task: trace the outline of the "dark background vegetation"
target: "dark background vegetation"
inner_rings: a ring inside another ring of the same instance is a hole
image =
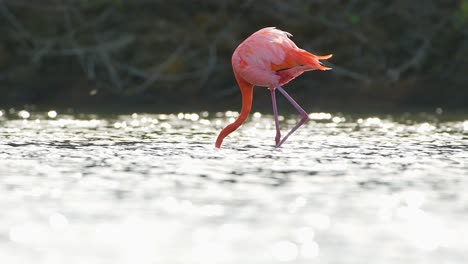
[[[212,109],[238,109],[240,95],[231,70],[230,57],[237,45],[254,31],[267,26],[274,26],[294,34],[293,39],[300,47],[320,55],[334,53],[328,64],[333,71],[306,73],[285,87],[308,110],[351,108],[437,108],[459,109],[468,107],[468,0],[396,0],[392,1],[336,0],[297,0],[281,1],[251,0],[208,0],[204,1],[168,0],[0,0],[0,106],[24,104],[72,106],[146,106],[161,109],[167,108]],[[257,88],[255,95],[257,107],[270,107],[269,93]]]

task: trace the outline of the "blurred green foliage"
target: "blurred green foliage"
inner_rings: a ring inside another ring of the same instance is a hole
[[[458,13],[458,18],[465,24],[468,19],[468,0],[460,0],[460,7]]]
[[[78,105],[112,104],[139,104],[180,105],[204,108],[225,103],[237,107],[240,95],[231,70],[230,57],[237,45],[254,31],[267,26],[274,26],[292,33],[294,41],[301,47],[317,54],[333,53],[334,57],[326,63],[333,71],[307,73],[287,86],[294,96],[307,98],[309,107],[325,108],[356,107],[434,107],[456,108],[468,106],[468,79],[467,75],[468,39],[468,0],[451,0],[447,1],[425,0],[366,1],[362,0],[293,0],[289,1],[245,0],[164,1],[160,0],[45,0],[41,1],[15,0],[0,0],[0,104],[16,104],[21,103]],[[257,104],[269,105],[269,100],[260,100]]]
[[[360,21],[361,20],[359,16],[354,14],[350,14],[348,15],[349,21],[350,23],[355,25],[359,23]]]

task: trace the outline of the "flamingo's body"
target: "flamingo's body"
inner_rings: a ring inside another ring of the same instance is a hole
[[[312,70],[327,70],[331,69],[321,65],[320,60],[329,58],[333,55],[321,56],[317,56],[297,47],[295,43],[288,38],[292,35],[272,27],[268,27],[255,32],[237,47],[232,56],[232,65],[235,77],[240,87],[242,95],[242,106],[240,114],[236,121],[223,129],[217,138],[215,146],[219,148],[224,138],[239,127],[246,119],[251,109],[253,94],[253,86],[260,86],[267,87],[271,92],[276,128],[277,131],[275,140],[277,148],[300,126],[307,120],[308,116],[306,112],[291,98],[281,86],[287,83],[304,72]],[[275,94],[277,88],[293,105],[300,113],[302,117],[301,121],[281,140]]]

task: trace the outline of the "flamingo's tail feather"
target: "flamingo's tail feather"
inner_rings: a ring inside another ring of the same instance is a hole
[[[327,54],[329,55],[317,56],[316,57],[317,59],[322,60],[328,59],[332,57],[334,55],[332,54]]]
[[[308,52],[304,50],[301,50],[299,54],[303,61],[304,65],[307,65],[311,67],[311,70],[331,70],[331,68],[324,66],[320,60],[325,60],[330,58],[334,55],[331,54],[320,56],[315,55]]]

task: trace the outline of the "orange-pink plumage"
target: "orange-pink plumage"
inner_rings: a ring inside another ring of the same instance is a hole
[[[233,123],[222,130],[216,141],[216,147],[220,147],[223,140],[227,135],[239,127],[246,119],[251,109],[253,90],[253,86],[260,86],[269,88],[272,93],[273,104],[277,129],[276,147],[279,147],[286,139],[291,134],[296,130],[298,126],[292,129],[290,133],[280,142],[279,140],[280,134],[276,111],[276,101],[274,93],[277,87],[283,95],[286,92],[280,87],[306,71],[315,70],[327,70],[331,69],[322,65],[319,60],[328,59],[333,55],[317,56],[297,47],[297,45],[289,38],[292,34],[269,26],[254,33],[240,44],[233,53],[232,60],[232,67],[242,93],[242,108],[238,119]],[[285,95],[288,100],[293,100],[290,97]],[[299,107],[294,101],[295,108]],[[304,122],[300,122],[299,126]]]

